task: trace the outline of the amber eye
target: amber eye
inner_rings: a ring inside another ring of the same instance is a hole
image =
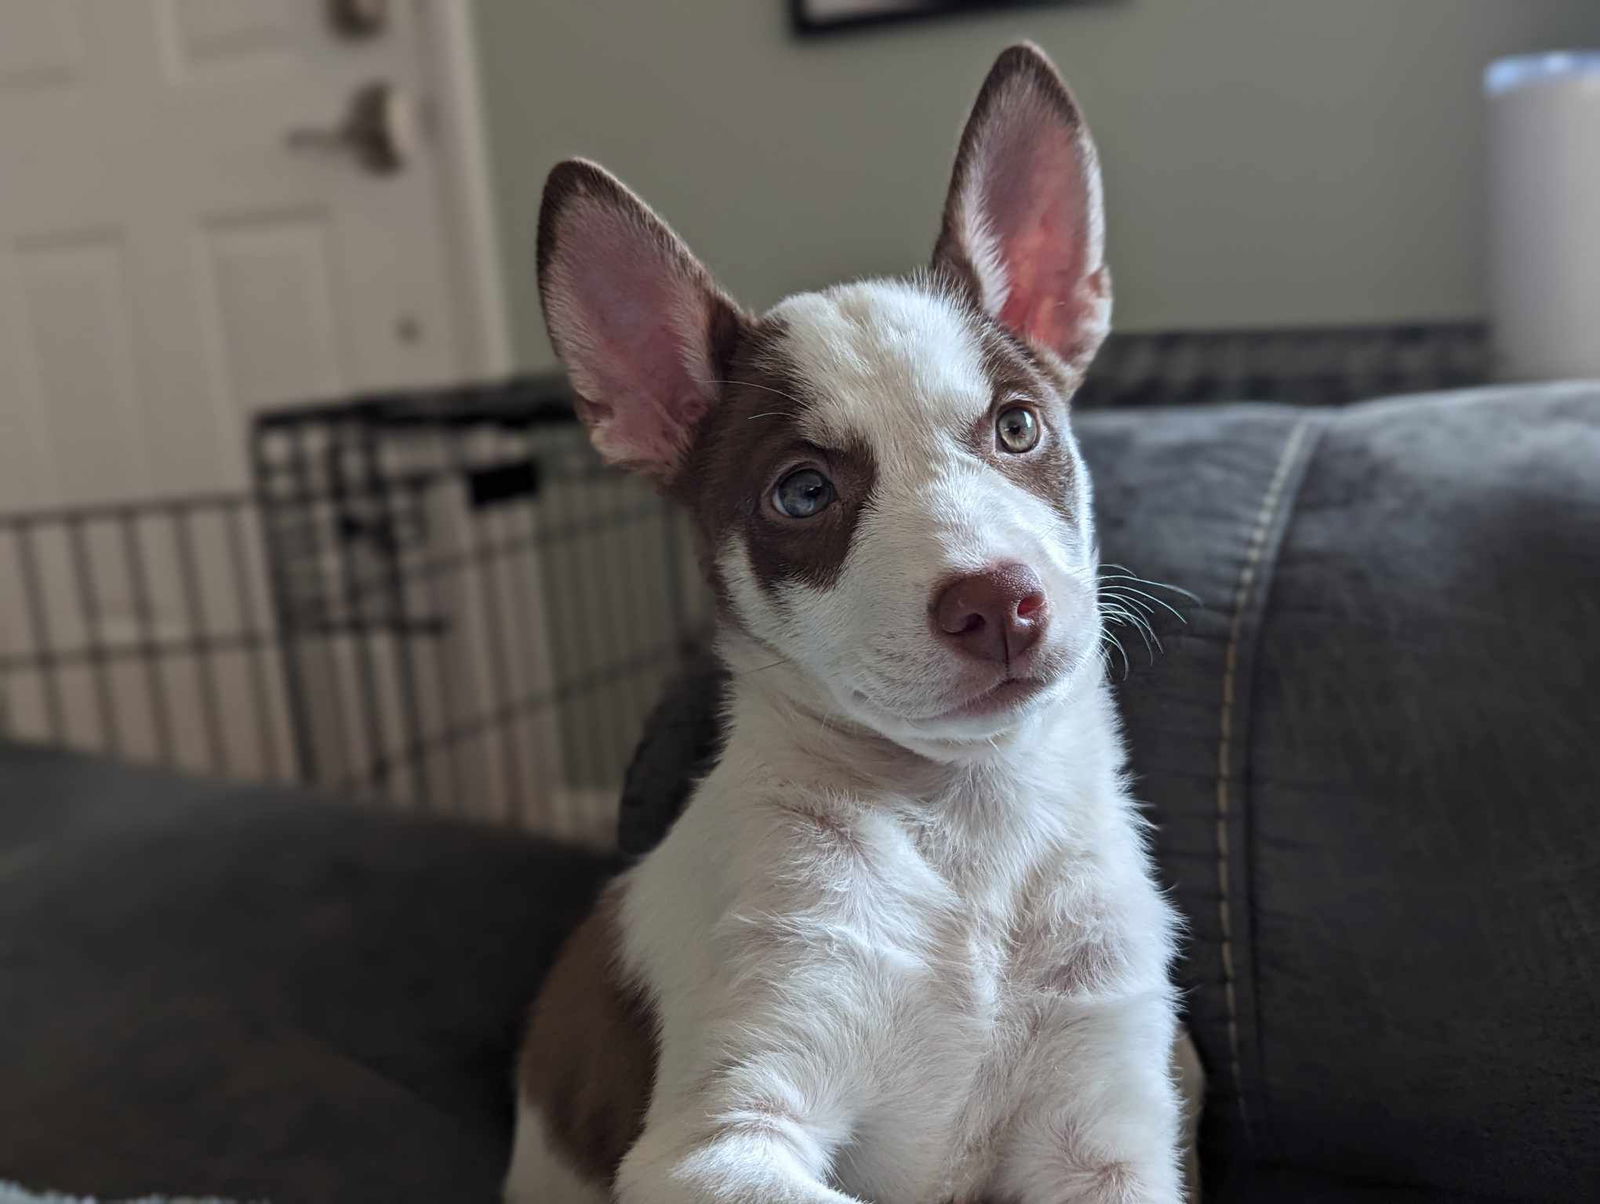
[[[789,473],[778,482],[773,492],[773,503],[782,514],[795,519],[808,519],[826,509],[837,497],[833,483],[819,471],[807,467]]]
[[[996,438],[1001,449],[1014,454],[1026,453],[1037,447],[1041,434],[1039,418],[1031,408],[1014,404],[1001,411],[996,420]]]

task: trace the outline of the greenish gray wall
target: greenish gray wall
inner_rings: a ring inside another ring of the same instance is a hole
[[[1481,67],[1498,54],[1600,41],[1598,0],[1128,0],[932,21],[815,40],[793,37],[784,0],[476,0],[497,204],[517,357],[527,367],[550,364],[532,273],[533,230],[543,175],[558,158],[577,153],[602,161],[653,203],[742,301],[763,308],[787,292],[851,276],[902,270],[926,259],[959,124],[991,57],[1009,41],[1030,36],[1052,54],[1078,93],[1102,147],[1120,328],[1187,328],[1461,318],[1481,314]]]

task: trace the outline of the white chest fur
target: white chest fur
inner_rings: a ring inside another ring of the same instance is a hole
[[[1174,1017],[1167,977],[1174,919],[1151,879],[1138,818],[1120,781],[1121,749],[1104,686],[1094,681],[990,758],[963,765],[939,765],[872,739],[838,735],[752,697],[735,706],[730,746],[667,841],[629,876],[623,907],[624,958],[655,1004],[661,1027],[660,1059],[645,1140],[690,1146],[718,1129],[777,1137],[823,1165],[841,1190],[886,1204],[977,1198],[1003,1181],[1033,1113],[1065,1092],[1103,1096],[1131,1056],[1165,1073]],[[1121,1160],[1088,1148],[1079,1155],[1088,1167]],[[1151,1118],[1159,1129],[1173,1119],[1160,1107]],[[1047,1107],[1050,1125],[1071,1120]]]

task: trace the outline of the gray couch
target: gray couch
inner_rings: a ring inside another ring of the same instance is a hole
[[[1600,700],[1600,385],[1393,400],[1334,412],[1263,406],[1083,414],[1079,429],[1096,479],[1105,558],[1199,595],[1154,623],[1165,651],[1148,655],[1136,634],[1120,690],[1140,793],[1158,824],[1160,866],[1191,926],[1181,974],[1211,1089],[1202,1141],[1211,1199],[1234,1201],[1580,1200],[1600,1196]],[[559,938],[615,863],[510,835],[337,808],[295,796],[185,784],[36,750],[0,749],[0,1178],[105,1195],[178,1190],[289,1201],[489,1201],[509,1137],[509,1061],[520,1014]],[[672,820],[693,769],[715,755],[717,672],[686,677],[656,717],[631,770],[622,816],[625,847],[646,849]]]

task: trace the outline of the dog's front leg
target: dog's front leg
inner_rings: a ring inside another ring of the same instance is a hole
[[[864,1092],[861,1069],[867,1054],[852,1021],[853,979],[844,965],[813,961],[809,953],[791,960],[770,949],[758,976],[745,980],[738,997],[708,1009],[723,1021],[666,1024],[656,1092],[640,1138],[621,1163],[615,1182],[618,1204],[854,1204],[852,1198],[827,1185],[837,1151],[850,1138]],[[838,988],[818,990],[819,980]]]
[[[997,1172],[994,1195],[1024,1204],[1181,1204],[1184,1197],[1180,1161],[1182,1110],[1179,1090],[1170,1069],[1175,1027],[1172,1004],[1164,992],[1149,997],[1102,1002],[1063,1001],[1048,1008],[1028,1071],[1031,1079],[1007,1140]]]
[[[751,1009],[744,1024],[711,1034],[701,1047],[709,1053],[695,1070],[686,1065],[676,1075],[669,1059],[663,1059],[664,1078],[641,1136],[619,1167],[615,1188],[619,1204],[853,1204],[851,1199],[825,1183],[839,1145],[848,1137],[854,1111],[851,1069],[829,1057],[829,1046],[805,1031],[817,1018],[829,1025],[826,1005],[809,1012],[794,1010],[782,1017]]]

